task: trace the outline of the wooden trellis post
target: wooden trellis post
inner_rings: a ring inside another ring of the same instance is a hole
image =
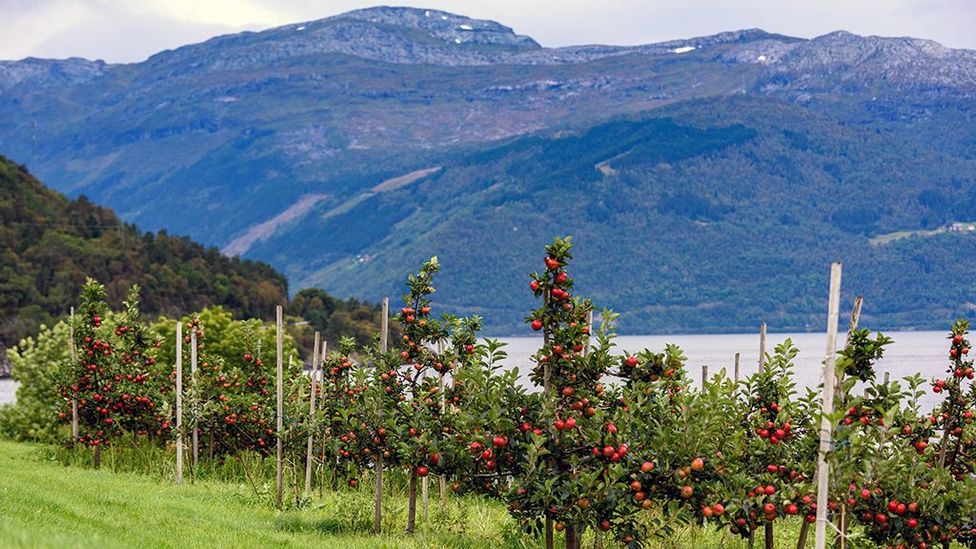
[[[194,400],[193,404],[195,409],[198,404],[197,399],[197,373],[198,359],[197,332],[195,326],[191,330],[191,347],[190,351],[191,355],[191,386],[193,389]],[[196,475],[196,469],[198,465],[199,445],[199,429],[196,414],[193,415],[192,446],[192,462],[193,474]]]
[[[314,335],[310,381],[310,392],[309,425],[314,425],[314,421],[316,406],[316,394],[317,376],[319,363],[320,345],[320,332],[316,331]],[[307,443],[305,482],[305,495],[309,496],[311,493],[313,462],[313,455],[314,433],[310,427]]]
[[[79,433],[79,424],[78,401],[77,396],[74,392],[72,395],[72,418],[71,422],[72,442],[73,446],[77,440]],[[69,326],[70,342],[70,352],[73,370],[77,368],[77,351],[74,338],[74,307],[70,307],[70,322]]]
[[[441,399],[441,406],[442,414],[447,413],[447,405],[444,379],[444,375],[442,372],[439,377],[439,388]],[[443,474],[439,476],[439,486],[440,506],[442,511],[446,505],[446,478]],[[438,355],[442,357],[444,347],[443,340],[438,340]]]
[[[826,360],[824,366],[824,382],[820,436],[817,470],[817,512],[815,545],[816,549],[826,549],[826,529],[828,522],[827,510],[828,512],[829,467],[826,461],[826,457],[832,446],[832,422],[828,416],[833,412],[834,386],[836,379],[835,367],[840,293],[842,270],[841,264],[834,262],[831,267],[830,292],[828,312]]]
[[[850,343],[853,332],[857,329],[860,314],[863,302],[863,296],[857,296],[854,302],[851,314],[849,326],[845,343],[845,347]],[[838,543],[839,549],[846,549],[847,513],[847,506],[845,501],[840,504],[840,515],[839,520],[840,530]],[[837,370],[837,379],[835,385],[835,402],[839,403],[839,407],[843,408],[846,407],[846,402],[845,395],[842,389],[842,385],[844,378],[844,370]],[[808,534],[809,523],[805,521],[801,524],[801,528],[797,544],[797,549],[802,549],[806,546],[806,542]],[[837,403],[834,408],[838,408]]]
[[[740,373],[740,353],[736,352],[734,358],[734,380],[736,383],[739,381]]]
[[[382,530],[382,525],[381,523],[382,515],[383,468],[384,464],[383,452],[378,452],[375,468],[375,491],[374,514],[374,534],[380,534]],[[381,325],[381,339],[380,344],[382,353],[386,354],[388,347],[389,315],[389,297],[383,297]]]
[[[276,495],[276,505],[278,509],[282,509],[283,487],[283,368],[283,307],[279,304],[276,308],[276,389],[277,396],[276,421],[277,456]]]
[[[176,432],[176,483],[181,485],[183,477],[183,465],[182,398],[183,387],[182,380],[182,344],[183,340],[182,331],[182,322],[177,319],[176,324]]]
[[[758,360],[759,371],[762,372],[765,366],[766,344],[767,325],[765,321],[761,322],[760,337],[759,362]]]

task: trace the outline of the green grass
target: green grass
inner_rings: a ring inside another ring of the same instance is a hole
[[[0,441],[0,548],[67,547],[238,547],[437,548],[477,548],[538,547],[540,542],[521,533],[502,504],[476,497],[450,497],[444,511],[438,506],[436,483],[431,483],[430,519],[423,521],[418,513],[418,532],[412,536],[402,535],[406,514],[406,498],[396,486],[384,501],[384,537],[371,535],[373,506],[368,481],[358,490],[327,491],[302,508],[278,513],[270,505],[270,486],[217,481],[202,481],[176,486],[165,476],[110,471],[127,465],[107,461],[102,470],[62,465],[65,453],[51,447]],[[648,548],[686,549],[707,547],[744,548],[746,544],[723,532],[687,526],[679,529],[669,540],[649,542]],[[777,523],[777,549],[794,548],[799,523]],[[583,547],[594,546],[588,531]],[[608,539],[603,547],[618,547]]]
[[[280,513],[273,510],[247,486],[213,482],[177,485],[141,475],[63,466],[48,457],[43,447],[0,441],[0,547],[271,547],[497,547],[505,544],[504,534],[509,521],[502,505],[472,498],[452,501],[446,512],[432,512],[430,520],[440,524],[421,525],[413,538],[400,535],[406,506],[402,497],[390,497],[387,508],[390,512],[385,525],[393,534],[378,538],[371,535],[372,504],[368,490],[329,492],[326,498],[303,509]]]

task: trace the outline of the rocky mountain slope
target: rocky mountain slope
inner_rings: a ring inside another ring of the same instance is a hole
[[[500,24],[422,8],[371,8],[316,21],[221,37],[155,55],[141,64],[115,65],[77,59],[0,61],[0,151],[24,162],[58,189],[71,195],[87,194],[147,228],[165,228],[280,267],[297,287],[313,284],[367,299],[397,290],[401,274],[425,256],[441,254],[446,272],[440,299],[459,312],[477,302],[495,330],[513,331],[529,299],[512,291],[533,266],[531,252],[556,232],[578,235],[582,273],[590,273],[589,290],[623,312],[623,330],[742,329],[764,316],[783,328],[819,327],[822,269],[832,257],[863,265],[865,273],[851,275],[855,291],[878,293],[877,322],[901,326],[929,326],[966,310],[967,290],[940,261],[948,250],[973,244],[962,234],[871,245],[872,237],[902,230],[930,229],[954,220],[969,220],[976,201],[976,53],[913,38],[862,37],[840,31],[806,41],[753,29],[637,47],[587,46],[548,49]],[[905,290],[895,299],[882,289],[893,285]]]

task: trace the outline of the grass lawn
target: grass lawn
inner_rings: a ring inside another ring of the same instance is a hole
[[[324,501],[316,501],[308,509],[278,513],[256,498],[251,488],[224,483],[201,483],[178,486],[141,475],[67,467],[45,459],[42,447],[0,440],[0,548],[35,547],[194,547],[425,547],[498,547],[506,544],[503,533],[510,522],[503,506],[473,498],[452,502],[447,513],[431,513],[431,521],[441,522],[437,533],[420,526],[416,536],[392,535],[377,538],[369,532],[372,522],[372,502],[367,490],[329,493]],[[394,496],[388,503],[391,516],[405,515],[405,500]],[[403,521],[387,525],[390,531],[400,533]]]
[[[399,493],[385,499],[384,530],[392,533],[378,538],[371,534],[373,506],[370,489],[330,491],[303,509],[280,513],[270,508],[268,494],[255,494],[253,487],[223,482],[201,482],[179,486],[150,476],[63,466],[42,446],[0,441],[0,548],[43,547],[174,547],[216,547],[461,548],[537,547],[538,541],[521,535],[502,504],[474,497],[450,498],[445,511],[438,506],[436,483],[431,483],[430,518],[423,522],[418,511],[418,532],[412,536],[402,534],[406,513],[406,498]],[[685,527],[667,542],[650,542],[652,548],[746,547],[742,542],[714,530]],[[797,523],[778,523],[778,548],[795,548]],[[584,547],[593,547],[590,535],[584,537]],[[616,547],[609,539],[603,546]]]

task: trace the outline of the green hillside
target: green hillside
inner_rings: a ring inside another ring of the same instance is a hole
[[[65,314],[88,276],[105,283],[110,301],[117,306],[134,283],[142,287],[142,309],[150,314],[179,315],[211,306],[222,306],[238,317],[273,318],[275,304],[287,305],[287,313],[309,321],[309,327],[325,331],[328,336],[354,335],[367,340],[378,323],[378,308],[355,300],[338,300],[320,290],[306,289],[289,302],[287,279],[266,263],[223,256],[215,247],[205,247],[186,238],[168,235],[165,231],[146,234],[133,225],[124,223],[110,210],[94,204],[83,197],[72,201],[43,185],[22,166],[0,156],[0,344],[0,350],[37,331],[37,327]]]
[[[440,159],[443,169],[404,187],[370,196],[338,215],[310,215],[270,241],[257,244],[249,254],[273,261],[298,285],[323,285],[343,295],[374,296],[391,292],[396,270],[436,253],[445,267],[437,299],[453,310],[483,314],[495,333],[517,333],[531,299],[524,277],[538,264],[534,252],[554,234],[574,234],[580,287],[622,314],[620,324],[624,331],[751,330],[763,319],[779,330],[822,328],[826,296],[824,282],[831,260],[845,262],[845,290],[866,296],[866,315],[876,326],[914,328],[941,326],[954,315],[967,315],[972,298],[966,263],[955,260],[976,253],[976,238],[970,234],[943,233],[872,246],[871,237],[899,230],[938,227],[976,204],[976,160],[942,152],[931,141],[919,146],[905,135],[848,125],[787,103],[767,99],[743,98],[691,102],[655,111],[654,115],[613,121],[576,131],[519,138],[495,147]],[[327,248],[299,236],[304,234],[334,234]],[[471,303],[489,303],[485,309],[471,310]]]

